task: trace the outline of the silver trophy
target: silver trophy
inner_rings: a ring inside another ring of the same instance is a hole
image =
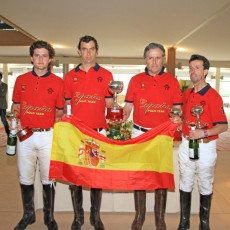
[[[111,81],[109,84],[109,90],[111,94],[112,92],[114,101],[113,104],[113,108],[116,108],[120,106],[117,103],[117,94],[121,93],[123,89],[124,85],[122,81]]]
[[[110,93],[113,94],[113,103],[112,107],[107,109],[107,114],[106,118],[110,120],[121,120],[123,117],[123,109],[119,104],[118,106],[117,99],[117,94],[121,93],[123,89],[124,85],[122,81],[111,81],[108,88]]]
[[[181,117],[182,115],[182,110],[179,108],[172,108],[170,111],[170,115],[171,117],[176,116],[177,116]]]
[[[203,113],[203,107],[201,106],[194,106],[193,108],[192,106],[191,112],[193,115],[197,117],[197,122],[198,120],[197,127],[197,128],[202,129],[203,127],[201,123],[200,115]]]
[[[13,121],[11,120],[15,120],[17,124],[16,130],[17,130],[16,136],[17,135],[20,141],[23,141],[31,136],[33,133],[30,128],[26,127],[22,129],[20,119],[18,119],[18,118],[14,112],[10,112],[6,114],[7,119],[11,122]]]

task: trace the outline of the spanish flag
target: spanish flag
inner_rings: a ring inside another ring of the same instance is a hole
[[[99,188],[113,190],[153,190],[159,188],[175,189],[173,171],[173,139],[174,133],[178,125],[168,121],[149,131],[135,138],[124,141],[113,140],[106,137],[86,126],[83,122],[72,116],[72,117],[63,119],[62,121],[55,124],[50,167],[49,177],[58,181],[63,181],[81,186],[93,188]]]

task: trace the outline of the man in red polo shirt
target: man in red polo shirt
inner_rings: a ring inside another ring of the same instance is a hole
[[[59,229],[53,215],[54,207],[54,199],[55,191],[53,182],[49,180],[49,168],[51,152],[54,123],[58,121],[62,117],[64,105],[63,94],[63,83],[62,79],[50,72],[51,62],[55,54],[53,47],[48,43],[44,41],[35,41],[30,47],[30,51],[31,61],[33,65],[33,70],[18,77],[16,80],[13,93],[13,100],[12,111],[16,112],[16,113],[20,119],[22,128],[29,128],[34,133],[30,137],[22,141],[17,141],[17,151],[19,178],[21,189],[24,213],[22,218],[14,229],[17,230],[24,230],[29,225],[35,223],[34,196],[34,183],[37,161],[39,166],[41,181],[43,185],[44,217],[44,224],[51,230]]]
[[[138,74],[131,79],[128,88],[125,100],[126,103],[124,109],[124,121],[126,121],[133,108],[133,123],[134,121],[132,137],[136,137],[160,124],[169,120],[169,115],[170,111],[173,107],[180,108],[182,101],[179,83],[175,77],[165,72],[163,65],[165,54],[165,49],[161,44],[151,43],[144,49],[144,57],[146,64],[145,72]],[[165,208],[166,208],[167,188],[157,188],[155,191],[155,222],[157,230],[166,230],[166,224],[164,220]],[[132,226],[132,230],[141,230],[145,219],[146,205],[146,191],[142,190],[134,191],[134,197],[136,214]],[[172,118],[172,122],[178,123],[182,122],[178,115]]]
[[[214,170],[217,155],[216,150],[216,140],[219,134],[227,130],[228,127],[227,120],[223,107],[223,102],[221,96],[206,82],[206,78],[210,65],[209,61],[204,56],[198,55],[192,55],[189,61],[189,69],[190,79],[193,84],[193,88],[187,89],[183,94],[183,106],[182,108],[184,117],[182,125],[182,142],[179,148],[180,183],[180,195],[181,217],[178,230],[184,230],[190,228],[191,193],[193,189],[195,176],[197,173],[198,180],[198,184],[200,195],[200,225],[199,229],[206,230],[210,230],[209,221],[209,217],[213,190]],[[189,139],[199,139],[199,153],[200,155],[198,160],[191,160],[189,157]],[[199,106],[203,111],[200,115],[200,121],[199,123],[197,117],[193,115],[191,111],[194,106]],[[193,131],[191,131],[191,124],[195,124],[197,128]]]
[[[112,95],[109,94],[108,87],[109,83],[113,78],[111,73],[96,63],[96,59],[98,52],[98,44],[96,38],[89,36],[85,36],[80,38],[78,46],[78,51],[82,61],[77,67],[66,74],[64,80],[64,86],[66,106],[71,104],[71,113],[78,118],[86,123],[88,126],[106,136],[106,131],[107,125],[105,117],[105,113],[106,107],[111,107],[113,102]],[[82,201],[83,197],[82,192],[82,186],[70,185],[71,194],[74,211],[74,220],[71,229],[74,230],[80,230],[84,222],[84,212],[82,206]],[[95,230],[104,230],[104,226],[100,218],[100,210],[102,194],[102,189],[96,188],[91,188],[91,199],[90,222],[93,225]]]

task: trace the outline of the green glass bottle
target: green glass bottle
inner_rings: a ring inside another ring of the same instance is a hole
[[[13,129],[11,130],[10,131],[10,132],[7,139],[6,154],[10,156],[14,156],[16,153],[16,146],[17,140],[16,131],[15,127],[16,129],[16,120],[12,120],[12,124],[11,125]]]
[[[192,160],[198,160],[199,158],[199,143],[197,139],[193,139],[189,140],[189,158]],[[195,125],[191,125],[191,130],[195,130],[196,126],[195,128]]]

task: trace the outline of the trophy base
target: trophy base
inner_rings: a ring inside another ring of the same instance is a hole
[[[106,119],[108,119],[114,121],[119,121],[123,119],[123,108],[107,108],[107,112]]]
[[[17,136],[18,136],[20,142],[24,141],[25,140],[30,137],[33,133],[30,128],[27,127],[17,132]]]

